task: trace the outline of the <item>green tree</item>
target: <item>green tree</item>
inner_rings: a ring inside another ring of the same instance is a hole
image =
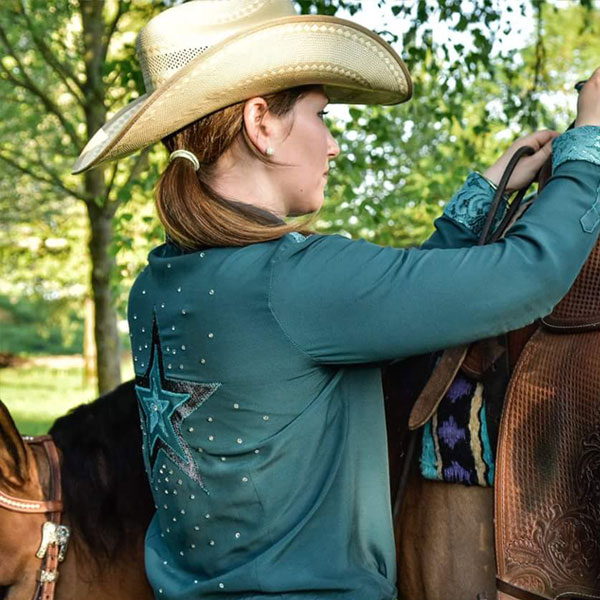
[[[0,64],[0,94],[3,100],[0,109],[0,160],[13,180],[26,175],[25,189],[31,194],[25,198],[12,192],[13,203],[18,206],[33,201],[52,214],[68,213],[76,200],[84,204],[89,229],[90,285],[95,307],[95,340],[97,348],[98,389],[101,393],[112,388],[120,382],[120,352],[114,296],[111,289],[111,277],[115,270],[115,259],[112,250],[115,212],[153,172],[148,167],[149,149],[107,167],[94,169],[79,177],[70,176],[70,169],[89,137],[104,124],[109,113],[139,95],[142,87],[139,70],[134,59],[133,40],[126,32],[135,30],[163,7],[160,3],[136,2],[129,0],[85,0],[61,0],[51,3],[41,0],[6,0],[0,14],[0,43],[4,50]],[[55,201],[58,193],[63,200],[62,210],[48,209],[48,199]],[[12,191],[4,189],[5,199]]]

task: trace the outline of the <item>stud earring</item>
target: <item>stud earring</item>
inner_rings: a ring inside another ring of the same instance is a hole
[[[275,152],[273,148],[271,147],[267,147],[265,151],[265,155],[269,156],[273,156]]]

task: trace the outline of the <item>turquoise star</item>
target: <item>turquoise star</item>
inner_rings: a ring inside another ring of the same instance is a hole
[[[174,393],[162,388],[158,361],[154,357],[150,374],[150,389],[146,389],[140,386],[136,386],[137,395],[146,418],[146,433],[151,438],[147,441],[149,449],[153,447],[159,437],[174,452],[178,454],[183,461],[188,461],[184,449],[173,425],[172,417],[176,410],[191,397],[189,393]],[[155,349],[154,355],[158,354]]]
[[[136,379],[136,391],[141,411],[141,423],[145,438],[144,450],[150,478],[152,477],[160,450],[184,473],[197,483],[204,491],[208,493],[189,445],[181,431],[183,421],[203,404],[219,387],[220,383],[198,383],[167,379],[164,375],[160,342],[155,322],[153,329],[153,343],[150,363],[145,375]]]

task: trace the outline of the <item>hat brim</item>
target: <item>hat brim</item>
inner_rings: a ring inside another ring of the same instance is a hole
[[[366,28],[347,20],[319,15],[299,15],[272,20],[238,35],[228,38],[194,59],[153,92],[142,96],[126,106],[107,122],[89,141],[73,167],[73,173],[80,173],[107,161],[126,156],[161,139],[171,133],[208,114],[256,95],[267,94],[302,85],[313,84],[323,85],[331,103],[376,104],[398,104],[412,97],[412,82],[408,70],[396,52],[378,36]]]

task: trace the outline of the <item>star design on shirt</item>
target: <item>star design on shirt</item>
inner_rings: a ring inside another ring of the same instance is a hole
[[[153,326],[153,339],[150,364],[145,374],[136,379],[136,393],[139,401],[142,429],[145,435],[145,453],[150,476],[152,475],[160,450],[184,473],[199,485],[208,494],[190,447],[181,432],[182,424],[187,417],[202,406],[207,399],[218,389],[220,383],[197,383],[166,378],[164,374],[161,346],[155,318]]]

